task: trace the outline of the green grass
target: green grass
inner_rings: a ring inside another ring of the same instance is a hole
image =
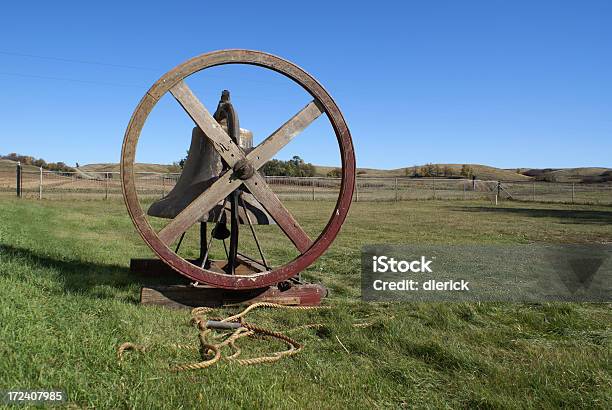
[[[58,388],[67,391],[69,402],[79,407],[116,408],[385,408],[389,407],[570,408],[610,408],[612,404],[611,343],[612,312],[609,304],[411,303],[363,303],[359,301],[359,253],[363,243],[462,243],[612,242],[612,207],[529,204],[506,204],[496,208],[485,202],[447,202],[355,203],[341,234],[326,255],[306,271],[305,278],[325,284],[333,291],[326,303],[331,310],[311,312],[266,311],[253,314],[249,319],[268,328],[287,329],[304,323],[325,322],[324,330],[302,330],[292,335],[307,345],[301,354],[274,364],[244,367],[226,361],[206,370],[174,374],[167,371],[170,364],[197,361],[196,352],[171,349],[170,343],[197,343],[196,331],[187,324],[190,313],[137,305],[141,279],[128,273],[129,258],[152,255],[134,230],[121,201],[43,201],[0,199],[0,388]],[[322,227],[333,204],[326,202],[287,202],[288,207],[311,234]],[[293,254],[274,227],[262,229],[267,254],[277,263]],[[129,353],[121,366],[116,359],[116,347],[125,340],[149,346],[147,353]],[[268,346],[247,339],[245,355],[262,353]],[[187,256],[195,252],[195,236],[191,231],[184,251]],[[369,328],[355,328],[351,324],[364,321],[374,324]]]

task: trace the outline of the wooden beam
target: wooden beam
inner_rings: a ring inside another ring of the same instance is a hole
[[[294,138],[323,113],[323,108],[316,101],[312,101],[284,124],[275,131],[246,156],[251,162],[255,169],[259,169]]]
[[[217,151],[229,166],[233,167],[236,162],[245,157],[242,149],[237,146],[226,132],[222,128],[193,93],[189,87],[182,80],[169,90],[179,103],[196,124],[210,140]]]
[[[307,234],[267,184],[259,172],[256,172],[252,177],[244,182],[250,191],[277,223],[281,229],[302,254],[312,245],[312,241]]]
[[[172,281],[172,284],[190,283],[189,279],[181,275],[174,270],[161,259],[153,258],[134,258],[130,260],[130,272],[138,274],[144,277],[157,278],[158,280],[165,279]],[[267,269],[259,262],[250,260],[239,254],[237,258],[239,263],[236,269],[236,275],[249,275],[266,271]],[[215,260],[209,259],[209,265],[206,269],[219,273],[225,274],[225,268],[227,264],[227,260]],[[200,265],[201,261],[197,259],[185,259],[190,263]]]
[[[168,246],[174,242],[179,236],[199,220],[216,205],[241,185],[243,181],[232,178],[232,172],[229,171],[224,174],[207,189],[194,200],[173,219],[163,229],[158,232],[158,237]]]
[[[158,305],[171,308],[184,308],[205,306],[210,307],[216,307],[242,305],[247,305],[259,302],[269,302],[286,305],[316,306],[320,304],[323,297],[327,296],[327,289],[321,285],[315,284],[296,284],[287,290],[282,291],[275,286],[265,288],[237,291],[228,290],[206,286],[199,286],[195,287],[186,285],[160,286],[142,287],[140,298],[141,304],[150,305]]]
[[[210,140],[224,160],[231,166],[244,157],[244,153],[230,138],[183,81],[179,81],[170,91],[176,99],[199,127]],[[219,202],[241,185],[242,181],[231,179],[231,171],[225,174],[191,203],[158,233],[159,238],[168,246],[173,242]],[[253,165],[257,169],[270,159],[323,112],[319,104],[313,101],[284,124],[249,154],[249,160],[253,161]],[[269,188],[265,193],[263,188],[257,190],[256,183],[248,182],[247,187],[253,185],[260,195],[270,206],[281,207],[272,211],[262,203],[277,222],[281,228],[298,248],[302,252],[313,243]],[[267,187],[264,180],[260,178],[261,182]]]

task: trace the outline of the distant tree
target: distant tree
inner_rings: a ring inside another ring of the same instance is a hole
[[[339,178],[342,174],[342,172],[340,168],[334,168],[327,173],[327,177]]]
[[[460,173],[460,175],[466,178],[472,178],[472,177],[474,174],[472,169],[469,165],[463,164]]]
[[[454,172],[453,172],[452,168],[447,165],[445,166],[444,166],[442,171],[444,176],[449,177],[453,176]]]
[[[277,160],[278,159],[273,159],[264,164],[264,165],[261,169],[265,175],[284,176],[288,175],[287,169],[287,165],[285,161]]]
[[[433,164],[429,163],[427,165],[421,166],[420,171],[421,176],[426,177],[431,177],[435,175],[435,168]]]
[[[314,172],[315,170],[313,165],[309,163],[305,163],[303,159],[298,156],[293,156],[291,160],[288,161],[289,165],[288,169],[290,176],[305,177],[310,176],[314,176]]]
[[[186,153],[185,157],[181,158],[178,162],[173,162],[173,165],[175,165],[179,167],[181,171],[183,169],[188,156],[189,152],[187,149],[185,152]]]
[[[183,167],[183,166],[178,163],[180,162],[173,162],[172,164],[168,166],[168,172],[173,173],[179,173],[182,171]],[[183,164],[184,166],[184,162],[183,160]]]
[[[316,167],[311,163],[305,163],[303,166],[302,171],[303,175],[301,175],[307,177],[311,177],[315,176],[316,172]],[[363,172],[364,171],[360,171],[357,173],[359,176],[359,172]]]
[[[415,164],[414,166],[409,168],[405,168],[405,176],[418,177],[419,175],[419,169]]]
[[[291,160],[285,161],[274,159],[267,162],[261,169],[265,175],[274,176],[286,176],[307,177],[311,177],[315,175],[316,169],[314,165],[310,163],[306,163],[303,159],[298,156],[294,156]]]
[[[63,172],[69,172],[74,170],[73,168],[67,165],[63,162],[53,163],[48,163],[43,159],[37,159],[31,156],[22,155],[15,153],[11,153],[5,156],[0,156],[0,159],[7,159],[12,161],[19,162],[23,165],[33,165],[38,167],[42,167],[49,170]]]
[[[557,176],[551,173],[547,173],[545,174],[539,175],[534,178],[538,181],[549,182],[557,182]]]

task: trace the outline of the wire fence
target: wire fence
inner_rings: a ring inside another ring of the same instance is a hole
[[[355,191],[353,197],[353,201],[392,201],[436,199],[445,200],[465,200],[484,199],[494,201],[514,200],[544,202],[558,202],[584,204],[603,204],[612,205],[612,183],[555,183],[536,181],[506,182],[460,179],[394,177],[357,177]],[[77,199],[108,199],[122,197],[120,176],[119,172],[55,172],[43,170],[21,170],[20,175],[16,170],[6,169],[0,171],[0,195],[18,195],[27,198],[52,199],[72,198]],[[279,198],[287,200],[334,200],[338,197],[340,186],[340,178],[318,177],[289,177],[267,176],[266,181]],[[171,191],[181,174],[165,173],[137,172],[134,177],[140,199],[150,199],[161,198]]]

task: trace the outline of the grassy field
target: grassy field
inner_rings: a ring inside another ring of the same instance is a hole
[[[332,290],[326,302],[332,309],[308,312],[267,311],[253,314],[249,319],[267,328],[286,329],[305,323],[323,322],[325,329],[304,329],[291,335],[306,344],[304,352],[275,364],[244,367],[226,361],[200,372],[169,373],[168,365],[198,361],[196,352],[169,348],[171,343],[197,343],[197,331],[188,325],[189,312],[138,306],[138,292],[143,280],[128,273],[129,258],[151,256],[149,251],[136,233],[121,201],[44,201],[0,199],[0,388],[65,389],[70,402],[78,407],[117,408],[369,408],[412,407],[525,408],[612,408],[611,345],[612,312],[610,304],[514,304],[504,303],[370,304],[359,302],[359,258],[361,246],[368,243],[521,244],[535,242],[612,242],[612,207],[511,203],[495,208],[488,202],[422,201],[354,204],[343,231],[330,250],[304,274],[308,280],[321,282]],[[311,234],[321,228],[333,204],[326,202],[287,202],[288,207]],[[278,263],[292,254],[273,226],[262,231],[269,257]],[[149,346],[145,353],[132,353],[119,365],[115,349],[126,340]],[[257,355],[271,346],[248,340],[244,355]],[[189,233],[184,256],[195,254],[195,235]],[[365,321],[374,325],[358,329],[351,325]]]

